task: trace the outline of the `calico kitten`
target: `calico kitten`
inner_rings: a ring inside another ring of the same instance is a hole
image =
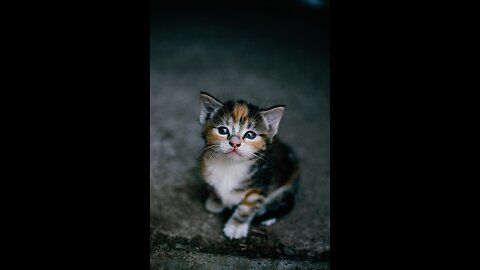
[[[293,207],[295,192],[299,177],[299,165],[296,157],[292,150],[275,136],[284,111],[285,106],[276,106],[269,109],[261,109],[244,101],[228,101],[223,103],[205,92],[201,92],[200,99],[201,103],[200,122],[203,127],[203,137],[206,144],[201,157],[201,173],[210,190],[210,194],[205,204],[206,209],[213,213],[220,213],[226,208],[234,208],[233,213],[225,225],[223,231],[229,239],[238,239],[247,236],[251,221],[261,222],[265,225],[269,225],[275,222],[276,218],[290,211]]]

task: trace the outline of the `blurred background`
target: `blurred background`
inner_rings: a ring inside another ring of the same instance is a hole
[[[278,136],[295,150],[300,157],[302,168],[302,177],[296,207],[290,214],[276,224],[263,230],[267,240],[281,243],[283,248],[279,255],[315,259],[324,258],[329,251],[330,239],[330,158],[329,25],[329,2],[320,0],[294,0],[290,1],[220,1],[176,2],[152,1],[150,40],[150,88],[151,132],[150,223],[153,249],[159,251],[151,254],[151,260],[158,262],[165,259],[159,252],[172,247],[169,238],[200,251],[214,253],[228,246],[236,250],[235,245],[224,237],[222,230],[225,217],[212,215],[203,210],[203,201],[206,195],[203,183],[198,174],[198,158],[202,148],[201,127],[198,122],[199,104],[199,91],[206,91],[222,101],[230,99],[243,99],[263,107],[279,104],[286,104],[286,111],[280,124]],[[243,240],[247,254],[252,240]],[[268,258],[270,250],[261,255]],[[235,254],[244,255],[240,249]]]

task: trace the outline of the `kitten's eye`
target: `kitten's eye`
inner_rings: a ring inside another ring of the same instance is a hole
[[[229,132],[227,128],[225,127],[219,127],[218,130],[219,134],[224,135],[228,135]]]
[[[249,131],[245,133],[244,137],[245,137],[251,140],[255,138],[256,137],[256,133],[252,132],[253,131]]]

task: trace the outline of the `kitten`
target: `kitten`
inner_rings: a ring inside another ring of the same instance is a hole
[[[209,188],[210,194],[205,203],[206,210],[213,213],[220,213],[226,208],[234,209],[233,213],[225,225],[223,231],[229,239],[238,239],[247,236],[251,221],[263,221],[262,225],[271,225],[280,216],[285,214],[293,208],[294,196],[299,177],[299,165],[296,157],[292,150],[275,136],[284,111],[285,106],[276,106],[265,110],[241,100],[237,101],[228,101],[223,103],[205,92],[201,92],[200,99],[201,106],[199,122],[203,127],[203,137],[206,144],[201,157],[201,173]]]

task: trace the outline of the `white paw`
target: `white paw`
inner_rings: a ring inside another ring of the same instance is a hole
[[[269,219],[261,222],[262,225],[266,226],[270,226],[276,223],[276,218],[271,218],[273,219]]]
[[[224,229],[223,230],[226,236],[231,239],[239,239],[247,236],[249,228],[249,223],[238,224],[228,221],[225,225]]]
[[[220,213],[224,210],[224,206],[220,203],[210,198],[209,197],[205,203],[205,207],[207,210],[208,211],[212,213]]]

